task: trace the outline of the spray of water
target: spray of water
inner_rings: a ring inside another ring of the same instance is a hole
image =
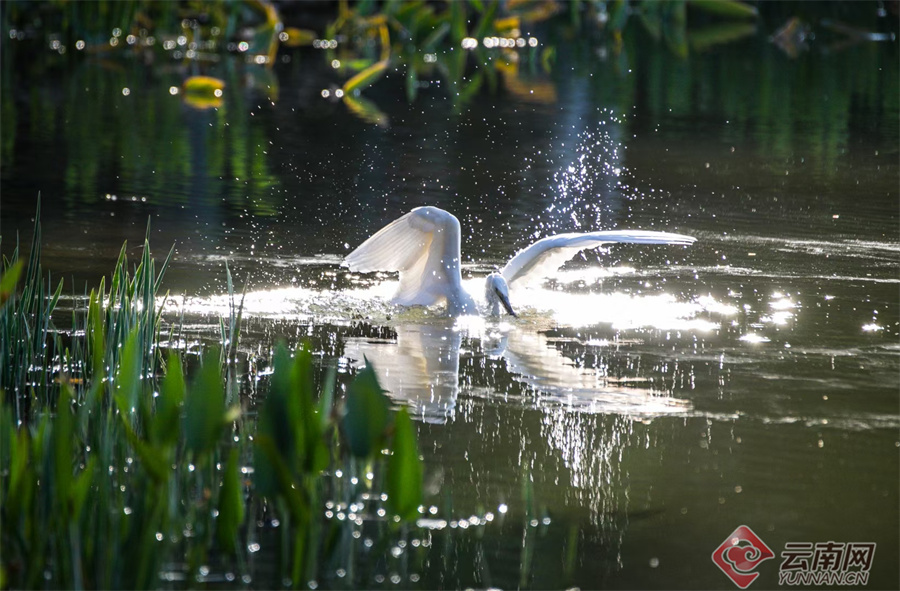
[[[578,132],[573,138],[574,146],[563,154],[568,161],[557,169],[550,182],[549,202],[537,218],[536,238],[561,232],[588,231],[613,227],[618,217],[625,213],[625,202],[634,197],[633,190],[627,183],[629,172],[624,164],[625,148],[622,139],[626,131],[624,118],[604,108],[595,124]],[[565,149],[565,142],[561,142],[560,149]]]

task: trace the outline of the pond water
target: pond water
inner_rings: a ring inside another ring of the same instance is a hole
[[[553,69],[509,73],[496,92],[486,90],[458,109],[436,73],[410,105],[400,76],[389,75],[364,92],[388,120],[383,127],[363,120],[321,93],[343,80],[314,49],[284,49],[272,70],[227,57],[214,72],[228,82],[221,107],[199,111],[168,91],[182,83],[186,67],[83,55],[60,64],[45,56],[24,59],[4,36],[2,202],[3,253],[29,238],[38,191],[43,201],[44,265],[77,296],[112,269],[123,240],[136,253],[150,219],[151,245],[160,257],[174,242],[176,255],[166,278],[175,323],[182,306],[190,334],[211,340],[226,309],[225,261],[239,286],[247,283],[241,351],[263,365],[274,341],[312,342],[322,366],[335,365],[351,375],[368,357],[395,402],[408,405],[416,416],[429,505],[440,507],[424,558],[404,573],[400,586],[730,587],[709,556],[740,524],[748,525],[777,555],[759,567],[758,588],[775,588],[786,542],[875,542],[870,588],[897,588],[900,545],[900,341],[898,201],[898,54],[896,42],[813,48],[793,59],[767,40],[775,21],[740,41],[682,59],[638,31],[618,56],[611,40],[567,37],[565,26],[547,26],[541,41],[557,47]],[[422,204],[454,212],[463,227],[463,275],[474,283],[537,238],[561,232],[624,228],[673,231],[697,237],[692,247],[620,245],[584,254],[539,288],[513,294],[521,317],[448,319],[435,310],[399,310],[387,304],[396,277],[354,274],[339,266],[342,257],[391,220]],[[242,376],[248,406],[265,394],[265,380],[251,371]],[[383,581],[360,578],[355,584],[372,588]]]

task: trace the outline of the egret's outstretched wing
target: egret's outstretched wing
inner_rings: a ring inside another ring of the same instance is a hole
[[[598,247],[607,243],[673,244],[678,245],[688,245],[696,241],[693,237],[671,233],[633,230],[635,231],[601,231],[586,233],[574,233],[562,234],[544,238],[519,251],[500,272],[510,285],[516,282],[524,283],[529,280],[539,279],[557,270],[580,251]]]
[[[431,305],[443,302],[458,286],[460,279],[459,264],[461,235],[459,222],[452,214],[434,207],[419,207],[390,223],[368,239],[345,258],[344,265],[357,272],[390,271],[399,272],[400,285],[394,297],[395,302],[404,305]]]

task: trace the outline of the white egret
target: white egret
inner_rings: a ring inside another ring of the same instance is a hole
[[[431,205],[414,209],[386,226],[368,239],[345,258],[343,265],[356,272],[399,271],[399,286],[392,301],[404,306],[446,304],[448,315],[455,316],[478,313],[474,298],[463,289],[460,269],[461,251],[461,233],[459,221],[450,213]],[[485,280],[485,299],[492,315],[498,315],[501,307],[515,317],[509,298],[509,286],[541,278],[555,271],[580,251],[598,247],[606,243],[627,243],[688,245],[696,241],[693,237],[671,233],[634,230],[561,234],[541,239],[518,252],[499,273],[491,273]]]

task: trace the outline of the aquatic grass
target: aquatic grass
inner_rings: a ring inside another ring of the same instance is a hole
[[[319,555],[337,550],[321,542],[321,503],[329,488],[324,470],[331,465],[351,470],[361,458],[345,457],[335,447],[348,434],[338,432],[338,417],[313,404],[312,357],[305,348],[291,354],[282,345],[277,348],[272,394],[262,405],[256,424],[242,416],[238,407],[226,407],[218,350],[209,349],[195,379],[186,386],[177,355],[171,354],[157,398],[136,372],[138,331],[132,331],[122,357],[114,406],[105,407],[97,395],[78,405],[71,387],[63,385],[56,413],[42,412],[33,423],[16,429],[9,404],[3,404],[0,431],[3,449],[2,514],[3,563],[12,586],[33,588],[43,583],[70,588],[156,587],[165,565],[184,563],[180,576],[201,582],[210,565],[233,555],[246,569],[246,533],[257,515],[247,510],[257,496],[269,515],[283,520],[285,577],[299,584],[315,570]],[[401,410],[398,430],[386,440],[392,450],[388,459],[375,458],[365,469],[383,472],[386,461],[392,512],[398,520],[416,518],[421,501],[421,467],[408,417]],[[116,556],[131,556],[136,564],[127,568]],[[355,388],[372,386],[368,380]]]
[[[16,287],[23,268],[23,262],[19,260],[19,247],[17,243],[9,259],[3,258],[0,285],[3,300],[0,306],[0,389],[13,398],[16,421],[23,422],[38,397],[43,404],[54,402],[47,398],[52,388],[48,388],[49,372],[41,370],[50,366],[56,355],[59,342],[54,337],[52,317],[63,288],[62,280],[52,293],[50,277],[44,277],[40,264],[41,252],[40,202],[39,195],[36,209],[34,230],[29,255],[25,269],[21,293],[17,292]]]
[[[165,357],[159,345],[163,309],[157,296],[172,250],[157,270],[147,239],[137,267],[131,273],[123,246],[107,291],[104,280],[72,311],[73,329],[66,343],[50,319],[62,288],[49,293],[40,270],[40,215],[21,296],[13,289],[23,269],[16,250],[2,268],[0,324],[4,331],[3,355],[28,357],[30,372],[4,374],[4,393],[0,407],[0,539],[4,585],[17,588],[150,588],[175,582],[202,583],[224,574],[241,581],[252,580],[251,554],[258,532],[255,523],[263,516],[280,522],[279,564],[282,577],[296,587],[317,576],[320,565],[337,561],[352,570],[357,558],[345,526],[326,522],[321,510],[324,499],[343,497],[354,503],[365,497],[372,515],[382,511],[392,519],[377,528],[382,539],[403,534],[398,525],[417,516],[422,498],[422,470],[412,426],[402,410],[396,423],[371,367],[348,383],[346,401],[339,396],[335,368],[319,374],[309,348],[275,347],[270,392],[256,413],[246,411],[226,393],[227,375],[236,365],[242,306],[235,306],[231,274],[225,270],[232,303],[229,318],[220,320],[221,347],[208,347],[191,379],[186,381],[181,353],[171,349]],[[18,391],[6,388],[21,379]]]

